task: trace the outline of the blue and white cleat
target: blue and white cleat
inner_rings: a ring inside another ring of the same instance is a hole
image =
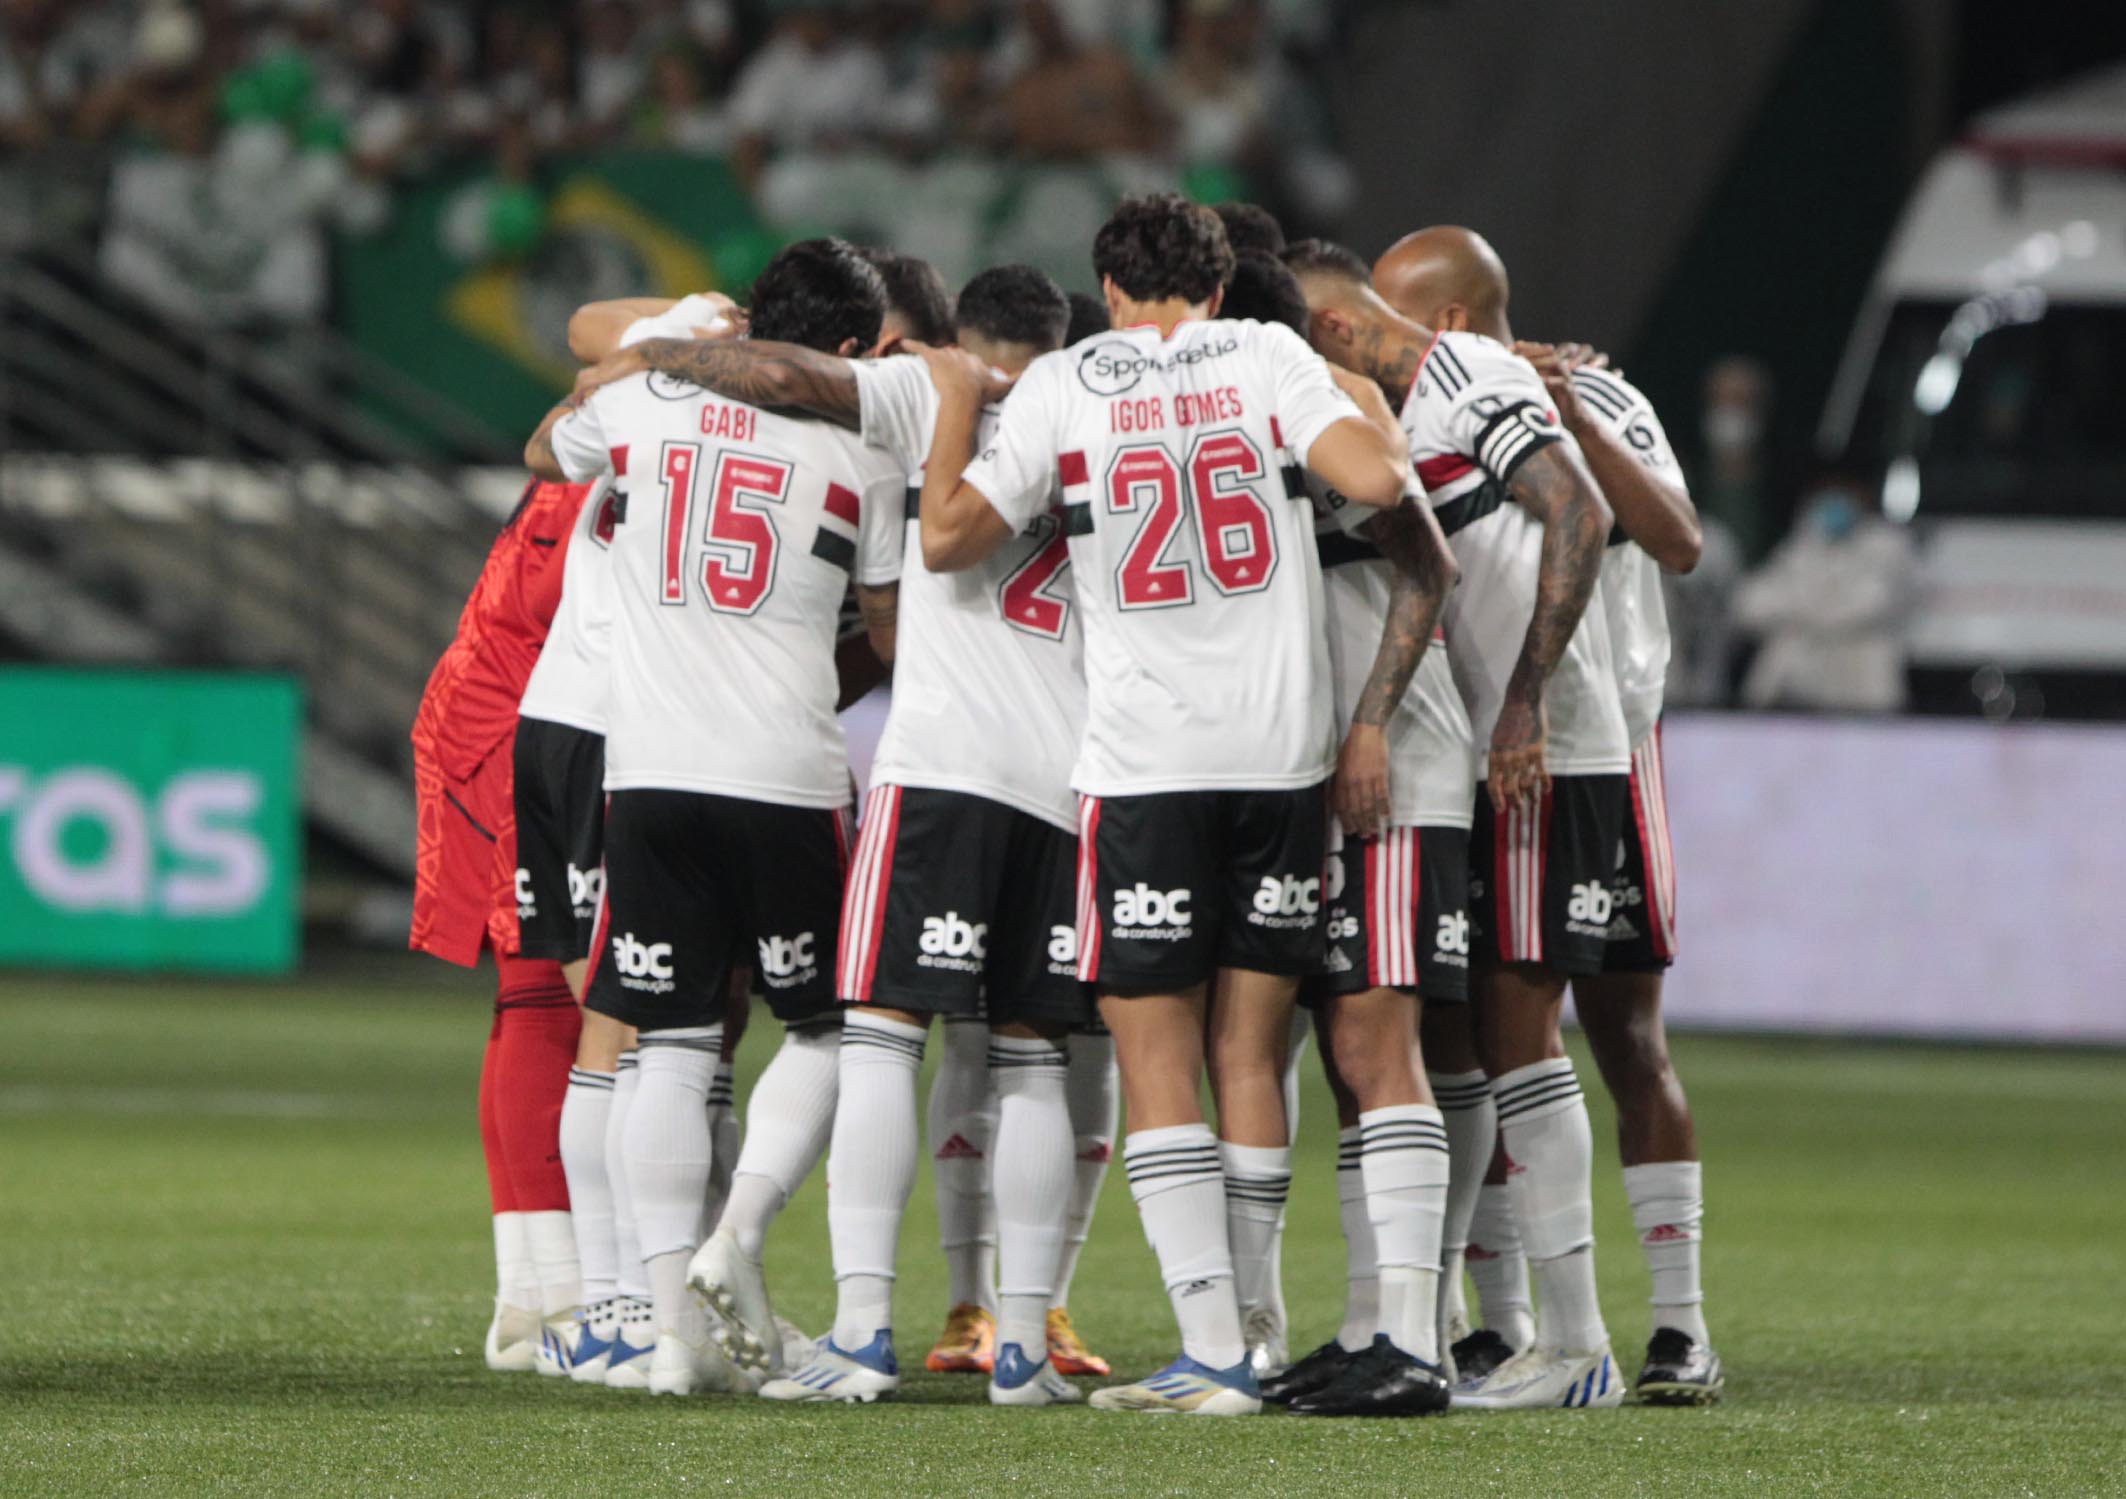
[[[898,1390],[899,1376],[890,1330],[881,1330],[865,1348],[852,1352],[837,1347],[829,1335],[808,1362],[793,1374],[767,1382],[758,1392],[764,1399],[792,1402],[871,1403]]]
[[[1262,1406],[1259,1388],[1247,1359],[1223,1370],[1213,1369],[1183,1354],[1164,1369],[1138,1383],[1103,1388],[1092,1393],[1089,1404],[1095,1409],[1144,1413],[1219,1416],[1258,1414]]]
[[[1080,1402],[1084,1395],[1053,1369],[1046,1352],[1040,1361],[1032,1361],[1017,1342],[1003,1344],[997,1351],[988,1392],[989,1403],[999,1406],[1042,1406]]]
[[[1532,1347],[1514,1356],[1484,1378],[1453,1393],[1453,1407],[1480,1410],[1615,1408],[1623,1403],[1626,1389],[1608,1347],[1582,1354]]]
[[[615,1331],[613,1345],[609,1352],[604,1382],[608,1388],[628,1390],[646,1390],[649,1386],[649,1377],[656,1337],[650,1304],[646,1301],[629,1301]]]
[[[620,1301],[608,1300],[586,1310],[568,1373],[574,1381],[587,1384],[604,1384],[609,1358],[618,1338]]]
[[[582,1343],[586,1327],[584,1310],[580,1307],[563,1314],[547,1318],[542,1325],[540,1342],[536,1355],[535,1369],[538,1374],[548,1377],[565,1377],[571,1374]]]

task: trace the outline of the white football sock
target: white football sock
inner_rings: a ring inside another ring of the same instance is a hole
[[[950,1305],[973,1304],[994,1310],[996,1227],[989,1177],[997,1105],[987,1065],[989,1030],[979,1017],[948,1017],[942,1025],[940,1058],[927,1103],[927,1135],[931,1151],[940,1240],[947,1267]]]
[[[1277,1239],[1291,1180],[1290,1147],[1256,1147],[1220,1142],[1219,1153],[1225,1175],[1229,1242],[1235,1276],[1235,1292],[1243,1317],[1255,1309],[1281,1310],[1281,1297],[1277,1283]]]
[[[542,1300],[525,1220],[527,1215],[519,1211],[493,1214],[493,1228],[497,1276],[497,1299],[504,1304],[530,1312],[539,1312]]]
[[[1068,1043],[1067,1099],[1075,1145],[1075,1162],[1062,1261],[1059,1266],[1052,1306],[1067,1307],[1072,1279],[1084,1246],[1110,1164],[1119,1115],[1119,1083],[1110,1034],[1073,1034]]]
[[[524,1214],[528,1240],[541,1293],[540,1311],[548,1319],[569,1315],[582,1307],[585,1298],[570,1210],[546,1210]]]
[[[572,1066],[560,1122],[560,1150],[571,1203],[570,1213],[585,1305],[595,1306],[617,1295],[617,1260],[614,1241],[613,1198],[606,1170],[605,1137],[615,1086],[615,1075]]]
[[[839,1052],[839,1100],[828,1163],[828,1217],[838,1294],[833,1336],[838,1347],[863,1349],[889,1324],[899,1229],[918,1169],[917,1089],[927,1029],[853,1007],[844,1015]]]
[[[780,1047],[755,1084],[748,1103],[745,1136],[724,1211],[717,1227],[731,1229],[743,1253],[757,1262],[761,1257],[767,1228],[809,1174],[827,1146],[834,1118],[838,1084],[839,1022],[789,1028]]]
[[[616,1288],[620,1297],[646,1301],[651,1293],[642,1260],[624,1156],[625,1129],[640,1080],[639,1053],[632,1048],[622,1052],[616,1063],[615,1084],[608,1114],[605,1142],[607,1183],[612,1198]]]
[[[1702,1345],[1710,1341],[1702,1310],[1703,1295],[1700,1277],[1703,1205],[1701,1164],[1696,1161],[1674,1161],[1625,1167],[1622,1174],[1634,1221],[1652,1277],[1653,1329],[1668,1327],[1682,1331]]]
[[[1028,1357],[1046,1351],[1046,1313],[1055,1290],[1072,1190],[1073,1136],[1066,1084],[1068,1061],[1064,1046],[1052,1040],[992,1036],[987,1062],[998,1101],[993,1192],[997,1215],[1000,1275],[997,1347],[1016,1342]]]
[[[1412,1104],[1370,1110],[1360,1115],[1360,1163],[1379,1265],[1380,1329],[1401,1350],[1426,1363],[1438,1363],[1437,1286],[1449,1167],[1447,1135],[1440,1111],[1433,1106]]]
[[[1205,1123],[1131,1132],[1124,1140],[1124,1166],[1149,1242],[1157,1258],[1181,1334],[1183,1352],[1208,1367],[1226,1370],[1246,1357],[1246,1348],[1234,1286],[1234,1266],[1227,1235],[1226,1184],[1216,1139]]]
[[[703,1218],[704,1224],[714,1226],[720,1220],[742,1143],[742,1136],[735,1104],[735,1068],[733,1062],[726,1060],[719,1063],[711,1083],[707,1108],[712,1148],[710,1177]]]
[[[1554,1058],[1507,1072],[1494,1085],[1505,1151],[1515,1167],[1509,1179],[1516,1220],[1538,1289],[1538,1340],[1545,1348],[1576,1353],[1606,1348],[1608,1340],[1595,1290],[1591,1193],[1592,1131],[1583,1096],[1569,1058]]]
[[[1445,1123],[1451,1165],[1443,1226],[1438,1318],[1443,1341],[1451,1329],[1468,1325],[1462,1280],[1464,1256],[1478,1199],[1497,1141],[1497,1113],[1487,1076],[1481,1070],[1464,1073],[1428,1072],[1428,1081]]]
[[[642,1031],[638,1049],[640,1078],[630,1108],[623,1146],[640,1245],[660,1332],[672,1331],[699,1343],[707,1328],[699,1307],[685,1288],[685,1266],[703,1236],[702,1218],[712,1154],[705,1102],[721,1048],[721,1025]]]
[[[1346,1296],[1343,1317],[1335,1341],[1349,1353],[1367,1347],[1379,1327],[1380,1277],[1372,1225],[1368,1216],[1366,1191],[1360,1163],[1360,1129],[1355,1126],[1339,1131],[1337,1178],[1340,1220],[1347,1250]]]
[[[1535,1326],[1526,1260],[1514,1214],[1511,1186],[1486,1184],[1480,1188],[1465,1257],[1467,1270],[1476,1288],[1483,1326],[1497,1332],[1518,1352],[1534,1342]]]

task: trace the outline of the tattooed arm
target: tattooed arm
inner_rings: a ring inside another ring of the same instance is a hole
[[[1437,519],[1421,501],[1411,500],[1372,517],[1365,532],[1393,566],[1391,593],[1381,643],[1355,709],[1339,759],[1333,801],[1346,830],[1361,837],[1373,837],[1389,813],[1391,791],[1387,729],[1435,633],[1447,595],[1460,575]]]
[[[1536,450],[1514,472],[1507,486],[1509,496],[1544,526],[1535,605],[1518,658],[1507,683],[1501,713],[1491,741],[1488,782],[1494,806],[1501,811],[1516,800],[1537,800],[1548,778],[1542,758],[1547,731],[1542,694],[1593,595],[1613,514],[1574,445],[1554,442]]]
[[[861,427],[861,409],[856,379],[848,359],[781,342],[654,338],[620,350],[578,374],[572,402],[579,404],[602,385],[646,371],[661,372],[725,397],[786,414],[808,415],[854,431]]]

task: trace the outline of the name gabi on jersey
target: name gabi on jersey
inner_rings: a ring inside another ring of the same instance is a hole
[[[1110,432],[1125,433],[1240,419],[1244,414],[1244,405],[1238,388],[1227,386],[1200,393],[1180,393],[1174,399],[1170,421],[1165,400],[1161,397],[1118,399],[1109,403]]]
[[[706,402],[700,410],[699,429],[704,436],[732,441],[749,442],[755,439],[758,412],[751,408],[740,406],[726,406]]]

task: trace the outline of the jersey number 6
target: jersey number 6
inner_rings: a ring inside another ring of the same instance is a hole
[[[1167,559],[1177,532],[1193,523],[1200,565],[1219,594],[1230,597],[1259,591],[1267,586],[1276,562],[1272,515],[1255,485],[1269,472],[1260,448],[1240,430],[1227,430],[1200,435],[1192,446],[1184,469],[1161,443],[1138,444],[1118,451],[1109,468],[1106,505],[1111,514],[1145,513],[1117,571],[1117,595],[1121,609],[1162,608],[1194,602],[1194,580],[1188,562]]]
[[[779,539],[768,508],[784,501],[792,469],[787,464],[725,451],[717,457],[701,572],[704,594],[712,610],[746,616],[756,612],[773,586]],[[663,490],[663,548],[660,602],[671,607],[687,603],[686,568],[701,443],[667,441],[662,448],[659,469]]]

